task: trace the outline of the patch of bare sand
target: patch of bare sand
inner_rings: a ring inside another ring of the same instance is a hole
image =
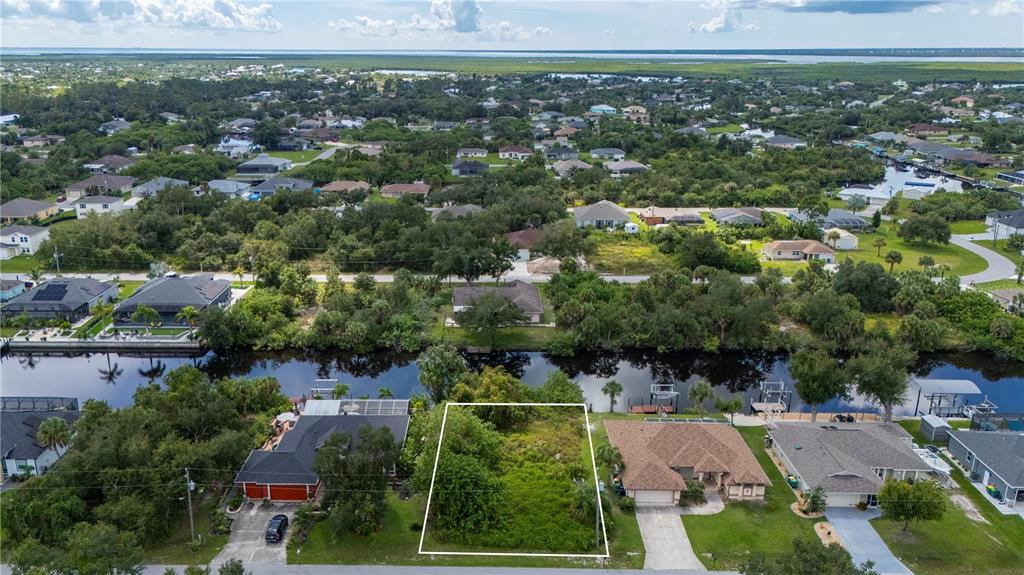
[[[962,494],[958,493],[953,493],[949,495],[953,503],[965,513],[967,517],[974,521],[989,524],[989,522],[983,517],[969,498]]]
[[[838,537],[830,523],[826,521],[827,522],[817,522],[814,526],[817,535],[823,544],[827,546],[834,543],[842,546],[842,543]]]

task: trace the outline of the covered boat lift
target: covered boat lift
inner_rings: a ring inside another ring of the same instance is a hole
[[[932,414],[944,417],[961,415],[963,405],[958,405],[958,400],[967,395],[978,395],[982,392],[973,381],[960,379],[940,379],[914,378],[910,381],[917,389],[917,396],[914,411],[914,416]],[[927,402],[927,411],[921,411],[922,398]],[[986,398],[982,403],[988,402]]]

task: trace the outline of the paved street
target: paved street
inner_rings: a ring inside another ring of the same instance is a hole
[[[984,258],[988,264],[988,268],[979,273],[961,276],[961,283],[967,285],[1005,279],[1015,276],[1015,263],[997,252],[973,242],[972,240],[990,239],[992,234],[974,234],[970,235],[951,235],[950,243],[968,250]]]
[[[660,570],[683,569],[704,572],[704,566],[694,553],[681,519],[679,507],[657,507],[637,506],[636,515],[646,551],[644,570]]]
[[[588,569],[566,568],[548,569],[536,568],[478,567],[421,566],[396,566],[320,565],[254,565],[246,565],[246,570],[253,575],[628,575],[642,575],[647,571],[618,569]],[[726,571],[684,570],[660,571],[667,575],[738,575],[738,572]],[[174,568],[179,575],[183,572],[184,566],[151,565],[145,568],[142,575],[163,575],[168,567]],[[9,568],[4,567],[0,572],[4,575],[10,574]]]
[[[913,575],[911,571],[895,557],[872,526],[868,520],[881,516],[878,509],[863,511],[853,508],[830,507],[826,511],[826,516],[844,546],[849,552],[855,564],[859,565],[872,560],[875,570],[881,575]]]

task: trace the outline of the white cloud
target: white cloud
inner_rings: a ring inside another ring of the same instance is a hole
[[[610,28],[603,30],[603,34],[607,36],[610,36],[615,34],[615,30],[611,28]]]
[[[264,2],[256,4],[230,0],[0,0],[0,6],[5,18],[44,19],[64,20],[81,23],[94,23],[111,22],[189,28],[201,28],[275,32],[282,28],[281,23],[273,17],[271,4]]]
[[[413,14],[408,20],[398,21],[392,19],[380,20],[365,16],[358,16],[352,19],[342,19],[328,23],[329,27],[363,37],[385,37],[394,36],[404,32],[416,33],[429,32],[444,34],[475,34],[479,40],[504,42],[526,40],[534,37],[553,34],[552,29],[541,26],[530,30],[507,21],[489,24],[484,21],[484,11],[475,0],[431,0],[428,16]]]
[[[941,5],[935,4],[933,5],[929,5],[925,10],[930,13],[935,14],[939,14],[944,12],[944,8]]]
[[[737,7],[738,3],[731,0],[713,0],[706,7],[719,10],[718,14],[702,24],[698,24],[691,22],[689,26],[691,33],[697,32],[708,33],[719,33],[730,32],[737,29],[741,24],[743,17],[741,10]]]
[[[989,10],[990,15],[1000,16],[1024,13],[1024,0],[997,0]]]

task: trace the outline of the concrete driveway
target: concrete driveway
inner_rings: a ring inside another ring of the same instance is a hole
[[[667,570],[672,569],[705,570],[704,566],[694,553],[681,520],[679,507],[636,506],[636,516],[642,536],[646,552],[644,570]]]
[[[282,565],[286,563],[286,544],[292,533],[291,521],[298,504],[272,503],[264,509],[259,503],[249,502],[237,513],[233,516],[232,530],[228,542],[219,554],[212,560],[211,565],[218,565],[231,559],[239,559],[245,564],[277,564]],[[284,542],[269,545],[265,540],[265,533],[268,522],[274,515],[283,514],[289,517],[289,524]]]
[[[875,508],[863,511],[853,508],[828,507],[825,515],[844,546],[851,555],[855,564],[860,565],[867,561],[873,561],[875,570],[881,575],[913,575],[911,571],[895,557],[869,522],[872,519],[880,516],[881,512]]]

